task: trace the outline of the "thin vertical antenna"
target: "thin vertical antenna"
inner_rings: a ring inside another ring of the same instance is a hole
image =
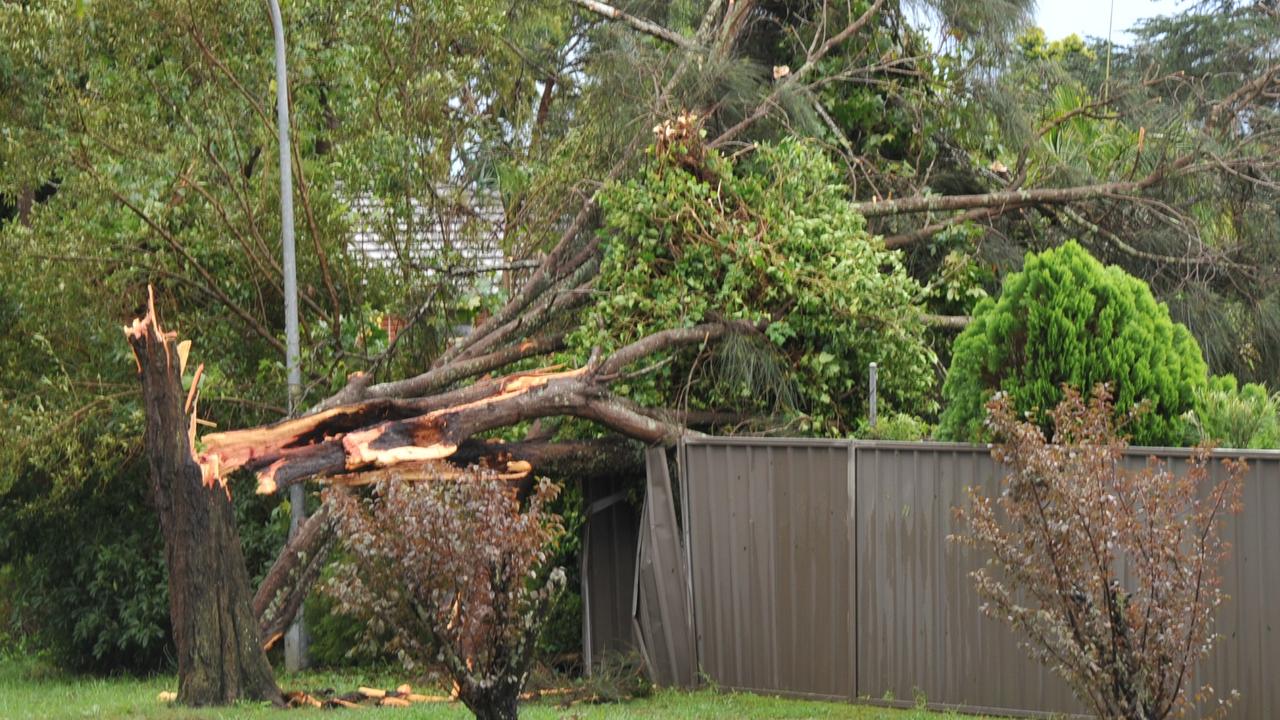
[[[1109,82],[1111,69],[1112,51],[1112,38],[1114,15],[1114,9],[1115,1],[1111,0],[1110,6],[1109,17],[1107,45],[1107,55],[1104,82],[1104,104],[1109,101]]]

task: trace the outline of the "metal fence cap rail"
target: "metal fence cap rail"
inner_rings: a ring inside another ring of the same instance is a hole
[[[687,447],[704,446],[722,447],[771,446],[798,447],[849,447],[851,440],[845,439],[767,436],[714,436],[702,435],[682,438],[681,443]]]
[[[742,447],[759,446],[782,447],[845,447],[870,450],[935,451],[989,453],[993,445],[933,440],[910,441],[797,437],[769,436],[714,436],[702,435],[682,438],[681,443],[688,447]],[[1270,460],[1280,462],[1280,449],[1247,449],[1219,448],[1212,451],[1211,458],[1218,459]],[[1153,456],[1163,458],[1190,458],[1196,453],[1195,447],[1131,446],[1125,449],[1125,455],[1148,457]]]

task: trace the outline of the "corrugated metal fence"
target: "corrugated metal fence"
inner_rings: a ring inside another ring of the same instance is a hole
[[[985,447],[944,443],[911,443],[744,438],[700,438],[682,443],[680,488],[694,610],[697,664],[706,676],[720,686],[786,694],[913,704],[921,697],[930,704],[980,712],[1034,715],[1082,711],[1062,681],[1030,660],[1005,626],[982,616],[969,573],[981,560],[945,540],[955,527],[951,509],[965,501],[965,486],[997,493],[1001,474]],[[1226,528],[1233,549],[1223,573],[1228,600],[1215,628],[1223,637],[1202,670],[1213,687],[1242,693],[1230,717],[1262,720],[1280,716],[1280,499],[1280,452],[1228,453],[1249,460],[1244,512]],[[1153,453],[1177,465],[1185,463],[1185,449],[1134,449],[1130,459],[1138,465]]]

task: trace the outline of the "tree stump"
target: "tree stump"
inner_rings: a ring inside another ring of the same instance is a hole
[[[206,478],[194,456],[198,369],[189,394],[181,390],[186,348],[175,343],[175,334],[162,331],[156,316],[153,293],[149,292],[147,314],[124,329],[137,359],[146,415],[145,440],[150,469],[152,497],[158,512],[165,546],[172,628],[177,649],[179,683],[178,702],[192,706],[226,704],[241,700],[267,700],[281,705],[281,696],[260,640],[258,622],[251,606],[252,592],[234,519],[234,511],[225,484]]]

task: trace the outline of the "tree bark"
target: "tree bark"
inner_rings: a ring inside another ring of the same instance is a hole
[[[147,315],[124,329],[137,359],[146,413],[145,439],[150,469],[151,488],[164,539],[170,598],[170,614],[177,653],[179,684],[178,701],[191,706],[228,704],[241,700],[266,700],[280,705],[281,696],[258,636],[258,623],[250,604],[249,580],[234,519],[234,511],[226,487],[207,482],[194,456],[195,393],[184,395],[181,385],[184,352],[174,343],[174,334],[162,332],[155,315],[154,298],[149,299]]]
[[[499,681],[487,687],[469,684],[462,687],[459,698],[475,716],[477,720],[518,720],[518,700],[520,685],[509,682]]]

